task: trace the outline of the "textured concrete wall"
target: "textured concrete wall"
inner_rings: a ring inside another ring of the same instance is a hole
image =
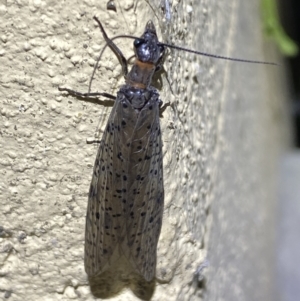
[[[9,300],[92,300],[83,266],[84,231],[87,197],[96,150],[94,145],[86,144],[86,138],[93,136],[98,127],[103,129],[111,108],[63,96],[57,89],[59,84],[86,92],[93,66],[103,45],[103,39],[92,17],[96,14],[104,24],[109,35],[126,34],[141,35],[147,19],[153,19],[163,41],[222,55],[263,60],[276,60],[276,56],[268,57],[260,29],[258,1],[233,0],[229,1],[172,1],[172,18],[165,23],[159,1],[116,1],[117,13],[106,10],[106,1],[22,1],[8,1],[0,5],[1,126],[0,157],[1,186],[0,235],[0,296]],[[164,146],[164,165],[166,200],[162,233],[158,249],[157,275],[164,280],[171,279],[170,283],[158,284],[152,300],[271,300],[272,287],[273,227],[277,157],[282,147],[288,143],[288,128],[286,123],[284,85],[279,75],[281,69],[262,65],[252,65],[209,59],[171,50],[166,65],[171,88],[165,79],[161,94],[163,101],[172,103],[161,120]],[[107,50],[93,83],[93,91],[103,91],[115,94],[123,80],[117,59]],[[131,54],[132,40],[124,40],[117,43],[128,58]],[[114,300],[135,300],[130,291],[125,291]],[[201,272],[205,273],[205,280],[201,280]]]

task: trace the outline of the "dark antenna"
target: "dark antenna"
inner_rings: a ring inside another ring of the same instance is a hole
[[[226,60],[240,62],[256,64],[261,64],[272,65],[277,66],[278,64],[271,62],[260,61],[243,59],[237,58],[228,57],[212,54],[211,54],[204,52],[197,51],[182,47],[165,43],[158,42],[158,46],[159,45],[170,48],[187,52],[192,53],[198,55],[209,57],[213,58]],[[136,39],[140,39],[142,38],[130,35],[119,35],[108,39],[112,41],[116,39],[123,38]],[[102,32],[104,32],[102,24],[96,16],[94,16],[94,19],[98,24]],[[106,43],[105,48],[107,45]]]
[[[204,52],[197,51],[190,49],[174,45],[172,45],[165,43],[158,42],[158,45],[162,45],[162,46],[174,49],[191,53],[198,55],[214,58],[219,59],[228,60],[232,61],[248,63],[257,64],[262,64],[278,66],[278,64],[273,62],[259,61],[253,60],[249,60],[237,58],[221,56],[219,55],[211,54]],[[112,38],[110,39],[113,40],[120,38],[140,39],[142,38],[138,37],[137,37],[129,35],[119,35]]]
[[[228,57],[217,55],[207,53],[193,50],[182,47],[159,42],[158,45],[162,45],[166,47],[184,51],[192,53],[198,55],[200,55],[214,58],[219,59],[234,61],[248,63],[258,64],[277,65],[279,65],[273,62],[271,62],[259,61],[242,59],[236,58]]]
[[[174,49],[191,53],[198,55],[209,57],[213,58],[226,60],[247,63],[256,64],[260,64],[277,66],[279,65],[273,62],[270,62],[251,60],[242,59],[238,58],[227,57],[218,55],[211,54],[204,52],[197,51],[182,47],[165,43],[158,42],[158,45]],[[100,60],[103,53],[106,47],[114,40],[122,38],[137,39],[141,40],[141,38],[139,37],[134,36],[130,35],[120,35],[110,38],[108,38],[99,19],[95,16],[92,18],[97,22],[102,33],[106,41],[106,43],[102,50],[94,67],[94,69],[90,80],[89,87],[89,92],[90,92],[92,81]],[[118,50],[116,51],[121,53],[117,46],[115,46],[115,50],[116,48]],[[124,66],[124,63],[120,65]],[[119,56],[117,55],[117,57],[121,57]],[[125,71],[126,74],[126,70],[122,70]]]

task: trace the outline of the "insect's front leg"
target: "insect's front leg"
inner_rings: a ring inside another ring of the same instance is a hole
[[[121,51],[111,39],[109,38],[108,37],[101,23],[97,17],[95,15],[93,19],[98,23],[98,24],[104,38],[107,44],[114,53],[118,59],[122,67],[122,71],[124,76],[126,76],[128,73],[128,67],[126,58],[124,56]]]
[[[159,110],[160,108],[159,112],[161,117],[162,115],[168,106],[170,106],[170,104],[172,103],[168,102],[164,104],[162,100],[160,98],[159,101]]]
[[[116,99],[116,96],[113,95],[105,92],[99,93],[101,92],[92,92],[84,93],[78,92],[74,90],[71,89],[58,87],[59,92],[60,91],[64,91],[67,92],[71,95],[75,96],[76,97],[88,98],[101,96],[114,100]]]
[[[121,51],[115,44],[107,35],[101,23],[96,16],[94,19],[98,24],[99,26],[106,43],[105,47],[103,48],[99,58],[100,58],[106,46],[108,46],[114,53],[117,57],[122,67],[122,71],[124,75],[127,75],[128,71],[128,66],[127,61]],[[116,99],[116,96],[110,94],[105,92],[94,92],[82,93],[71,89],[58,87],[58,90],[67,92],[71,95],[75,96],[76,97],[88,98],[101,96],[114,100]],[[94,69],[92,77],[90,82],[89,89],[90,91],[91,83],[92,79],[98,64],[98,60],[97,62]]]

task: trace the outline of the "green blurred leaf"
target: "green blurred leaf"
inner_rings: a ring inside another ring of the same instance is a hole
[[[280,23],[276,2],[275,0],[261,0],[261,8],[263,25],[264,29],[264,33],[275,41],[279,48],[282,54],[286,56],[296,56],[298,53],[298,47],[296,43],[291,39],[289,37],[285,32],[283,28]]]

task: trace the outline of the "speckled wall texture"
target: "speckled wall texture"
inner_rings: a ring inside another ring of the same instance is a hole
[[[83,264],[84,232],[88,190],[97,149],[95,144],[86,144],[86,139],[103,130],[111,108],[64,95],[56,88],[63,85],[86,93],[93,67],[105,42],[92,16],[97,15],[103,23],[110,37],[119,34],[141,35],[147,20],[152,18],[163,41],[220,55],[262,60],[277,60],[274,49],[263,40],[259,19],[259,1],[171,0],[171,16],[161,9],[160,0],[153,1],[115,0],[117,12],[106,9],[107,0],[23,1],[7,0],[0,3],[0,98],[0,190],[0,300],[92,300]],[[160,91],[162,101],[172,103],[164,113],[161,122],[163,136],[165,203],[163,226],[158,248],[157,276],[167,283],[158,283],[152,300],[219,300],[234,301],[271,300],[274,209],[276,198],[276,171],[277,158],[281,150],[289,141],[285,110],[284,82],[280,77],[280,67],[244,64],[199,57],[179,51],[170,50],[165,65],[169,82],[162,76],[163,86]],[[107,48],[93,81],[92,90],[115,94],[123,81],[118,60]],[[123,39],[117,42],[128,59],[132,54],[132,40]],[[128,289],[112,300],[137,300]]]

